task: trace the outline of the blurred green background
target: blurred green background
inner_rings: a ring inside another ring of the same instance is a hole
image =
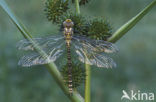
[[[122,90],[126,90],[128,92],[131,90],[139,90],[142,92],[154,92],[156,95],[156,49],[155,45],[156,37],[156,7],[155,7],[131,30],[123,37],[119,40],[116,44],[120,50],[117,54],[113,57],[117,64],[117,68],[109,69],[104,69],[92,68],[91,91],[92,98],[92,102],[121,102]],[[39,66],[31,68],[23,68],[17,65],[18,61],[22,55],[22,52],[17,50],[15,46],[18,41],[23,38],[20,33],[3,10],[0,7],[0,102],[69,102],[68,98],[66,97],[48,72],[44,66]],[[91,0],[91,2],[85,6],[81,7],[82,14],[91,17],[97,16],[106,18],[110,22],[113,27],[113,31],[114,31],[134,16],[153,0]],[[47,20],[43,10],[44,8],[44,0],[6,0],[11,8],[20,19],[26,26],[34,37],[44,36],[59,32],[57,27]],[[84,94],[83,85],[78,89],[83,96]]]

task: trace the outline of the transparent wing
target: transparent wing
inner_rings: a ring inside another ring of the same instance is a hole
[[[111,43],[104,41],[98,40],[94,40],[84,37],[78,36],[74,36],[72,40],[72,45],[73,43],[76,50],[77,55],[79,56],[79,60],[84,63],[86,63],[92,65],[96,65],[98,67],[102,67],[109,68],[116,67],[116,65],[113,60],[113,59],[107,56],[106,53],[110,53],[117,52],[118,50],[116,46]]]
[[[46,64],[52,62],[53,62],[62,55],[65,49],[64,43],[65,45],[63,37],[59,37],[61,38],[54,36],[50,36],[52,37],[40,38],[35,38],[32,40],[36,41],[36,42],[47,55],[47,58],[43,58],[39,53],[35,52],[33,45],[27,40],[21,40],[17,45],[18,49],[23,50],[30,50],[30,53],[26,55],[21,58],[18,64],[22,66],[26,67],[34,65]]]
[[[56,35],[54,36],[55,35],[47,37],[39,38],[33,38],[33,42],[34,40],[39,46],[43,48],[46,47],[50,47],[54,45],[55,45],[56,42],[58,42],[62,41],[64,37],[61,35]],[[26,39],[22,40],[21,40],[17,43],[16,47],[20,50],[34,50],[34,48],[31,42],[30,42]]]
[[[101,40],[98,40],[90,39],[84,36],[73,36],[73,42],[74,40],[77,44],[78,42],[82,45],[81,46],[87,47],[85,48],[89,48],[86,50],[90,50],[89,49],[93,51],[96,52],[100,53],[99,52],[111,53],[118,52],[118,48],[113,44],[109,42]]]

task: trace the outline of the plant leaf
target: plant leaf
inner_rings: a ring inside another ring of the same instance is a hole
[[[134,27],[137,23],[138,22],[153,8],[151,7],[154,7],[156,3],[156,0],[153,0],[152,2],[139,13],[134,17],[122,26],[108,39],[109,42],[113,42],[114,43],[118,40],[131,29],[133,28],[131,27]]]
[[[21,32],[23,36],[31,42],[38,53],[40,53],[41,56],[46,58],[47,54],[39,47],[37,43],[32,40],[32,36],[31,35],[26,29],[23,24],[19,21],[15,15],[11,10],[7,4],[4,0],[0,0],[0,7],[2,7],[2,8],[8,15],[12,21],[16,26],[20,32]],[[75,91],[72,96],[70,96],[68,90],[67,86],[65,86],[64,81],[63,83],[62,77],[55,64],[54,63],[50,63],[45,65],[48,70],[50,73],[54,78],[57,83],[61,88],[63,91],[68,97],[71,101],[76,102],[83,102],[84,100],[81,95],[77,92]]]

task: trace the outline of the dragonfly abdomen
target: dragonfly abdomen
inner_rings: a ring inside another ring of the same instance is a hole
[[[66,43],[67,49],[67,57],[68,71],[68,84],[69,92],[71,95],[73,90],[72,79],[72,66],[71,55],[70,44]]]

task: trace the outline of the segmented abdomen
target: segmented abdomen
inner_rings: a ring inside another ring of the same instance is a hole
[[[72,66],[71,57],[70,44],[66,44],[67,46],[67,57],[68,71],[68,84],[69,92],[71,95],[73,90],[72,79]]]

